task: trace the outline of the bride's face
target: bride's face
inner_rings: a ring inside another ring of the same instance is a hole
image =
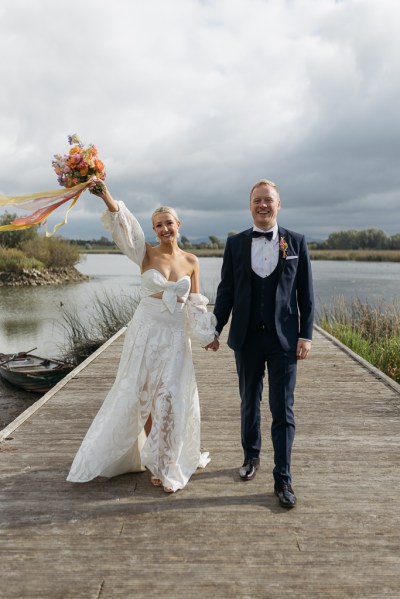
[[[180,222],[175,219],[172,214],[165,212],[167,213],[158,213],[154,216],[153,221],[153,228],[160,243],[166,242],[170,242],[176,240],[179,230]]]

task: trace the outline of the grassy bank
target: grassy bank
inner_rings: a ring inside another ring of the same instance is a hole
[[[400,250],[375,250],[371,249],[361,250],[327,250],[310,249],[310,255],[312,260],[325,260],[348,261],[379,262],[400,262]]]
[[[325,330],[334,336],[351,349],[395,381],[400,384],[400,305],[389,305],[381,304],[377,306],[370,306],[367,302],[356,299],[348,303],[343,299],[337,299],[331,307],[323,307],[318,318],[318,324]]]
[[[0,272],[22,273],[27,270],[34,269],[41,271],[50,268],[63,268],[73,266],[79,262],[80,256],[78,250],[68,242],[59,238],[47,238],[38,236],[20,244],[18,247],[0,247]]]

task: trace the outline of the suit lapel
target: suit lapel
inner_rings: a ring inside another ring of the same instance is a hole
[[[286,261],[285,257],[284,257],[282,252],[279,247],[278,271],[278,282],[280,279],[282,274],[285,267]],[[287,233],[286,229],[285,229],[278,227],[278,239],[279,243],[282,238],[283,238],[287,241]]]
[[[252,232],[252,228],[244,231],[243,248],[243,256],[246,273],[251,276],[251,254]]]

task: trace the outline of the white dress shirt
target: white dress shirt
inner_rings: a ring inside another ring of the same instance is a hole
[[[251,257],[251,262],[252,270],[259,276],[263,278],[267,277],[274,271],[277,266],[279,258],[279,249],[278,227],[277,223],[273,228],[265,231],[253,225],[253,231],[265,232],[272,231],[273,235],[271,242],[264,237],[252,238]]]

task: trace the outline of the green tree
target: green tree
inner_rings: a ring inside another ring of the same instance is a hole
[[[330,249],[358,249],[357,230],[349,230],[347,231],[338,231],[331,233],[326,241],[326,247]]]
[[[28,240],[35,239],[38,235],[38,226],[36,226],[31,228],[18,230],[4,231],[0,231],[0,246],[10,248],[19,248],[21,244]],[[6,212],[0,217],[0,226],[7,225],[13,221],[19,216],[16,214]]]
[[[329,249],[344,249],[348,250],[359,249],[385,249],[390,247],[390,239],[384,231],[380,229],[375,229],[371,228],[366,230],[355,230],[339,231],[331,233],[323,246]]]
[[[99,240],[96,242],[100,245],[109,246],[114,244],[114,242],[109,240],[107,237],[103,236],[101,236]]]
[[[185,248],[191,248],[192,246],[189,239],[184,235],[182,235],[180,241],[180,245]]]
[[[398,233],[390,237],[390,248],[393,249],[400,249],[400,233]]]
[[[362,249],[385,249],[389,246],[390,242],[389,238],[383,230],[371,228],[366,230],[360,231],[358,232],[359,248]]]
[[[214,249],[219,248],[223,248],[225,244],[224,243],[224,242],[220,240],[217,236],[211,235],[209,237],[210,242],[209,247]]]

